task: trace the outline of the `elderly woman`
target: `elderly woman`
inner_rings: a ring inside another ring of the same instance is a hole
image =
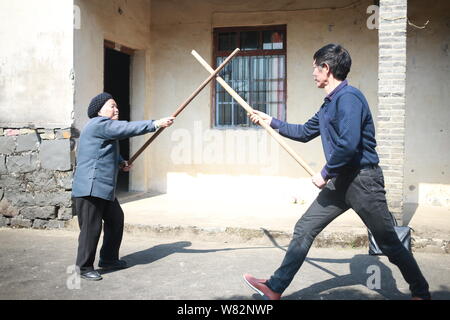
[[[102,227],[102,219],[104,223],[104,234],[103,243],[100,253],[99,267],[110,269],[122,269],[127,267],[125,260],[119,260],[119,250],[122,238],[124,223],[124,215],[120,205],[115,196],[118,170],[129,171],[131,166],[119,155],[119,140],[152,132],[161,127],[167,127],[173,124],[174,117],[169,117],[158,120],[138,121],[129,122],[125,121],[119,121],[119,109],[112,96],[107,93],[101,93],[91,100],[88,110],[88,115],[90,119],[82,131],[79,142],[77,157],[77,163],[73,183],[72,194],[78,219],[80,230],[78,250],[76,264],[80,269],[81,278],[88,280],[102,280],[101,275],[93,268],[98,243]]]

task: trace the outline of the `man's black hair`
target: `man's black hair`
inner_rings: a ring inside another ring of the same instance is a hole
[[[346,49],[341,46],[337,44],[328,44],[317,51],[314,55],[315,64],[320,67],[323,67],[326,63],[329,67],[331,72],[336,79],[341,81],[345,80],[347,76],[350,71],[352,61],[350,55]]]

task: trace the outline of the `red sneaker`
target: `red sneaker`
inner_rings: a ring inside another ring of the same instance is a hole
[[[253,275],[248,274],[244,274],[243,276],[244,280],[252,289],[265,298],[269,300],[280,300],[281,296],[281,294],[273,291],[264,283],[268,280],[264,279],[257,279],[252,276]]]

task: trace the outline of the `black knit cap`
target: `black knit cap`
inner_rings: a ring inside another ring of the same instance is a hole
[[[98,113],[106,102],[110,99],[113,99],[112,95],[108,93],[104,92],[94,97],[91,101],[88,108],[88,112],[87,113],[89,118],[93,118],[98,116]]]

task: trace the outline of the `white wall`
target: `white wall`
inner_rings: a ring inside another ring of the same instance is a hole
[[[131,85],[130,92],[131,100],[130,105],[133,106],[130,111],[130,118],[133,120],[149,119],[148,113],[149,87],[149,82],[148,80],[150,72],[149,68],[149,52],[145,50],[135,52],[132,58],[131,65]],[[130,171],[130,182],[129,189],[135,191],[148,191],[148,182],[147,178],[150,167],[148,160],[148,154],[149,150],[145,150],[133,164],[133,170]],[[144,135],[130,139],[130,150],[132,155],[142,146],[149,137],[149,135]],[[147,105],[147,109],[143,107]]]
[[[0,39],[1,43],[0,58],[0,127],[26,127],[33,126],[43,128],[69,128],[72,122],[73,98],[73,1],[49,0],[29,1],[23,0],[0,1]]]
[[[427,21],[430,22],[422,29],[408,25],[407,34],[407,50],[406,107],[405,170],[405,202],[418,203],[442,206],[450,206],[450,80],[450,26],[448,16],[450,9],[450,2],[445,0],[438,0],[430,2],[425,2],[418,0],[408,0],[408,17],[411,22],[420,27],[424,26]]]

